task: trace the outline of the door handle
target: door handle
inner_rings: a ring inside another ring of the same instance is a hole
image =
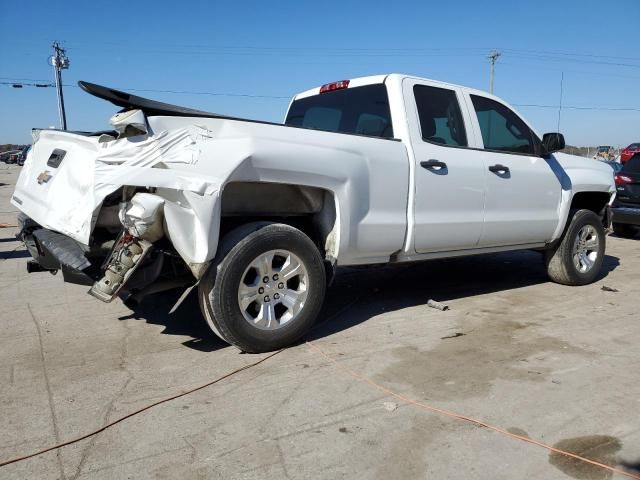
[[[439,170],[447,168],[447,164],[438,160],[432,159],[431,159],[427,161],[421,161],[420,164],[422,167],[431,170]]]
[[[510,173],[510,171],[508,167],[500,164],[496,164],[488,167],[489,171],[499,174],[503,175],[509,173]]]

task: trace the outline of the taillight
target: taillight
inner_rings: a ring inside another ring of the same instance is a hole
[[[321,86],[320,89],[319,93],[324,93],[337,90],[349,88],[348,87],[350,81],[348,80],[341,80],[343,81],[339,81],[326,84]]]
[[[614,177],[615,183],[617,185],[623,185],[632,183],[633,181],[631,178],[625,175],[620,174],[616,174]]]

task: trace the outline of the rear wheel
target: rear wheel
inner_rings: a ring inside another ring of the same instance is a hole
[[[223,239],[217,264],[210,269],[200,283],[199,294],[202,312],[213,331],[224,340],[244,351],[253,353],[269,351],[290,345],[306,333],[313,324],[321,308],[324,297],[326,281],[323,260],[316,246],[303,232],[285,224],[272,224],[262,222],[246,225],[232,232]]]
[[[628,238],[633,237],[637,234],[638,230],[634,225],[625,224],[617,223],[613,223],[612,226],[614,232],[617,236],[624,237]]]
[[[590,210],[577,210],[571,219],[559,244],[553,249],[547,252],[546,258],[547,272],[550,278],[558,283],[575,286],[591,283],[595,280],[601,269],[604,257],[606,236],[600,217]]]

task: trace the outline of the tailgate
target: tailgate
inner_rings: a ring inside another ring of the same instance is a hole
[[[123,186],[160,187],[191,191],[200,195],[211,194],[219,189],[220,182],[216,179],[206,178],[200,173],[184,171],[186,167],[196,163],[201,150],[195,139],[202,138],[208,139],[206,129],[194,125],[169,131],[163,131],[150,135],[140,135],[100,141],[101,136],[88,136],[76,133],[53,130],[39,131],[16,185],[12,203],[25,214],[44,227],[64,234],[88,246],[95,218],[105,197]],[[163,163],[164,168],[150,168]]]
[[[87,245],[91,227],[91,222],[95,205],[93,197],[95,160],[99,147],[99,137],[54,130],[42,130],[35,133],[36,139],[19,176],[11,202],[25,214],[44,227],[63,233]]]

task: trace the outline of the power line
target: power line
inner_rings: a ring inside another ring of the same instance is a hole
[[[254,94],[234,93],[229,93],[206,91],[171,90],[163,89],[132,88],[126,87],[119,87],[118,89],[129,92],[139,92],[162,93],[196,95],[221,96],[226,97],[242,97],[253,98],[280,99],[290,100],[292,96],[281,96]],[[1,81],[0,85],[7,85],[12,86],[20,85],[15,88],[22,88],[22,86],[41,87],[55,87],[55,84],[42,84],[19,82],[7,82]],[[65,87],[80,88],[78,85],[70,84],[61,84]]]
[[[382,56],[399,57],[448,56],[454,55],[467,56],[478,56],[488,49],[482,47],[410,48],[311,47],[236,45],[195,44],[173,44],[167,45],[147,44],[151,49],[145,48],[145,44],[138,44],[137,52],[141,52],[153,54],[190,54],[213,55],[250,56],[296,56],[313,54],[317,56],[368,57],[378,57]],[[588,53],[509,48],[498,49],[513,56],[548,61],[593,64],[640,68],[640,64],[622,62],[606,61],[606,59],[640,61],[640,57],[617,56]],[[79,51],[89,47],[93,50],[101,45],[109,48],[125,44],[121,42],[76,42],[70,42],[69,50]]]
[[[508,48],[501,49],[507,52],[541,54],[547,55],[566,56],[582,57],[597,58],[601,58],[618,59],[625,60],[640,61],[640,57],[613,56],[611,55],[602,55],[589,53],[567,52],[556,51],[540,50],[514,49]]]
[[[239,97],[258,98],[281,99],[291,99],[291,96],[283,96],[261,95],[253,94],[231,93],[224,93],[201,91],[187,91],[165,90],[148,89],[132,88],[123,88],[123,90],[137,92],[167,93],[176,94],[202,95],[219,96]]]
[[[584,64],[604,65],[611,66],[617,66],[633,68],[640,68],[640,64],[635,64],[597,60],[588,60],[584,59],[540,54],[526,53],[516,53],[512,52],[510,55],[516,58],[522,58],[530,60],[535,60],[543,62],[547,61],[550,62],[566,62]]]
[[[152,46],[163,52],[168,48],[207,49],[218,51],[226,49],[233,50],[278,51],[297,51],[306,53],[310,51],[325,52],[392,52],[412,52],[416,53],[437,52],[474,52],[481,54],[488,50],[498,50],[507,52],[556,56],[581,57],[640,61],[640,57],[635,57],[597,54],[589,52],[584,53],[553,50],[545,50],[490,46],[468,47],[345,47],[315,46],[297,47],[293,46],[259,45],[202,44],[184,44],[176,43],[166,44],[155,42],[151,43],[137,43],[136,45],[141,47]],[[128,45],[128,42],[101,42],[76,40],[67,43],[68,49],[79,49],[85,47],[93,48],[97,45],[110,47]],[[27,44],[31,47],[38,48],[37,43],[18,40],[14,43]]]
[[[572,106],[562,105],[563,110],[569,109],[574,110],[583,110],[606,111],[640,111],[640,107],[614,107],[592,106]],[[557,109],[558,105],[529,104],[511,103],[511,105],[519,107],[551,108],[553,109]]]
[[[55,87],[55,85],[50,83],[34,83],[14,82],[0,82],[1,85],[9,85],[13,87],[14,88],[22,88],[25,86],[30,86],[34,87],[43,88]]]
[[[238,93],[229,93],[206,91],[173,90],[159,89],[135,88],[120,87],[121,90],[135,92],[163,93],[193,95],[200,95],[232,97],[261,98],[283,100],[290,100],[292,96],[280,96]],[[625,107],[603,106],[580,106],[562,105],[562,109],[577,110],[612,111],[640,111],[640,107]],[[557,109],[558,105],[537,104],[529,103],[511,103],[511,105],[519,107],[550,108]],[[14,82],[0,82],[1,85],[14,85]],[[68,84],[64,84],[65,87],[80,88],[76,85]],[[23,83],[24,86],[38,86],[35,84],[31,84]],[[47,87],[54,87],[54,84],[48,84]]]

